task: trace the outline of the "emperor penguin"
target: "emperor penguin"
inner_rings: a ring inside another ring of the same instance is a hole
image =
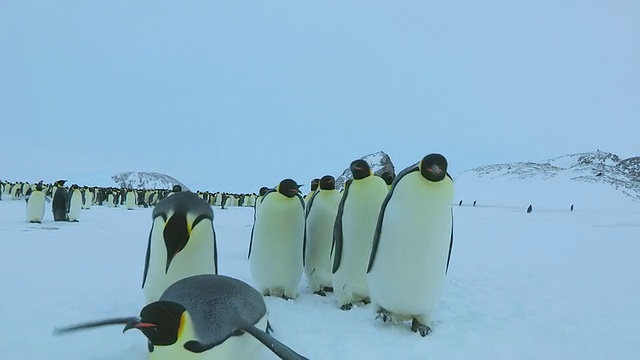
[[[261,205],[263,199],[265,195],[269,192],[270,188],[264,186],[259,189],[259,193],[258,197],[257,197],[254,205],[255,209],[255,213],[257,213]]]
[[[93,191],[93,189],[91,188],[86,187],[84,190],[83,206],[81,207],[84,209],[90,209],[92,204],[94,200]]]
[[[136,191],[130,188],[126,190],[125,201],[125,206],[127,210],[133,210],[136,206],[136,200],[137,196]]]
[[[201,274],[217,274],[217,258],[216,237],[213,225],[213,212],[211,207],[203,200],[194,193],[185,191],[176,193],[159,201],[152,213],[152,226],[149,236],[144,269],[142,286],[147,303],[158,300],[163,292],[173,283],[186,277]]]
[[[248,360],[262,358],[259,351],[264,346],[277,355],[280,359],[291,360],[303,360],[307,359],[271,336],[266,305],[260,293],[249,285],[237,279],[225,276],[209,274],[192,276],[182,279],[169,286],[159,299],[144,306],[138,316],[107,319],[54,329],[54,336],[109,325],[124,325],[124,332],[133,329],[139,330],[148,340],[149,359],[154,360],[220,360],[243,359]]]
[[[26,212],[26,217],[28,222],[33,223],[41,223],[44,215],[45,209],[45,195],[43,191],[43,185],[41,181],[34,186],[29,196],[27,201]]]
[[[68,221],[67,215],[68,197],[69,195],[67,190],[64,186],[65,180],[59,180],[55,182],[52,204],[52,209],[54,221]]]
[[[82,195],[80,190],[77,184],[73,184],[70,188],[69,193],[69,197],[68,212],[67,216],[69,221],[73,222],[77,222],[81,212],[82,204]]]
[[[376,228],[367,271],[372,303],[374,309],[383,320],[399,321],[412,320],[411,329],[424,337],[431,332],[430,324],[432,314],[440,297],[448,269],[453,243],[453,215],[452,208],[454,192],[453,180],[447,172],[447,160],[440,154],[429,154],[417,163],[403,170],[397,177],[382,206]]]
[[[332,280],[334,291],[339,307],[343,310],[350,310],[354,302],[369,302],[369,291],[367,283],[366,272],[369,251],[372,243],[377,219],[383,201],[388,192],[386,184],[382,178],[373,175],[369,165],[365,160],[358,159],[352,162],[350,167],[353,177],[347,182],[339,204],[334,229],[334,238]]]
[[[331,270],[331,249],[333,241],[333,233],[334,225],[338,210],[338,206],[341,198],[341,194],[335,187],[335,178],[329,174],[321,178],[319,182],[319,188],[311,198],[307,204],[306,213],[306,226],[305,230],[306,244],[304,273],[307,279],[310,290],[314,293],[320,295],[325,295],[325,291],[332,291]]]
[[[107,193],[107,203],[108,207],[115,207],[116,205],[116,201],[114,193],[114,189],[110,188]]]
[[[286,299],[292,299],[296,297],[303,270],[304,244],[305,210],[304,201],[299,191],[299,187],[293,179],[286,179],[281,181],[277,187],[265,194],[255,218],[249,252],[249,258],[251,274],[257,289],[264,295],[279,296]]]
[[[380,176],[385,182],[386,183],[388,188],[390,189],[395,178],[395,174],[391,173],[393,172],[385,171]]]
[[[317,190],[321,179],[318,178],[314,178],[311,182],[310,186],[311,186],[310,192],[305,195],[304,197],[305,203],[308,203]]]

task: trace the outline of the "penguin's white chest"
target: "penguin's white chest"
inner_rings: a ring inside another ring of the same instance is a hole
[[[33,191],[29,197],[27,204],[27,221],[42,221],[44,215],[45,209],[45,194],[41,191]]]
[[[82,206],[82,196],[80,190],[76,189],[77,190],[73,190],[72,196],[70,201],[69,208],[68,216],[70,221],[78,220]]]
[[[453,201],[453,184],[449,178],[436,183],[429,182],[422,177],[418,171],[406,175],[398,182],[384,211],[379,241],[373,264],[368,276],[372,300],[387,310],[400,315],[417,315],[430,313],[437,303],[444,283],[452,229],[452,220],[451,205]]]
[[[335,190],[320,190],[314,199],[310,210],[306,220],[306,254],[305,273],[312,291],[318,291],[322,287],[327,286],[331,286],[331,257],[330,253],[333,239],[333,230],[341,194]]]
[[[302,262],[305,218],[303,208],[299,197],[288,198],[278,193],[273,193],[264,198],[256,215],[250,260],[250,265],[252,276],[258,287],[264,293],[264,289],[284,289],[286,293],[295,292],[302,276]]]

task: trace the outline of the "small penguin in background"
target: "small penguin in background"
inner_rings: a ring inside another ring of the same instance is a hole
[[[463,200],[460,200],[458,205],[461,206],[463,205]]]
[[[319,188],[307,203],[305,236],[306,242],[305,262],[304,271],[311,291],[315,294],[324,296],[326,291],[333,291],[331,277],[331,249],[333,241],[333,233],[334,225],[338,210],[338,206],[341,198],[341,194],[335,187],[335,178],[329,174],[321,178],[319,184]]]
[[[477,200],[474,200],[472,206],[475,207],[477,202]]]
[[[263,198],[253,226],[249,252],[249,258],[251,274],[257,289],[264,295],[279,296],[285,299],[296,299],[298,286],[302,276],[304,260],[304,250],[305,205],[296,182],[290,178],[281,181],[276,188],[266,193]]]
[[[310,186],[311,186],[310,192],[305,195],[304,198],[305,203],[308,203],[311,198],[316,192],[319,186],[320,179],[318,178],[314,178],[311,182]]]
[[[453,216],[452,209],[454,190],[453,181],[447,172],[448,163],[445,157],[440,154],[429,154],[419,162],[403,170],[397,177],[392,188],[382,204],[376,227],[367,270],[369,287],[374,310],[383,321],[397,321],[412,320],[411,329],[424,337],[431,332],[430,323],[432,314],[439,300],[447,273],[453,244]]]
[[[531,213],[533,209],[532,205],[529,205],[526,210],[527,213]]]
[[[77,184],[73,184],[70,188],[69,193],[68,213],[67,215],[68,221],[73,222],[77,222],[81,212],[82,204],[82,195],[80,190]]]
[[[388,188],[390,189],[395,178],[395,174],[391,173],[393,172],[384,171],[380,176],[385,182],[386,183]]]
[[[86,209],[86,210],[90,209],[92,204],[94,200],[94,196],[93,189],[86,187],[85,186],[84,192],[82,209]]]
[[[54,221],[68,221],[67,215],[68,197],[69,195],[67,190],[64,186],[65,180],[57,180],[55,184],[52,202],[52,209]]]
[[[137,196],[136,191],[130,188],[126,190],[125,201],[125,208],[128,210],[133,210],[136,206],[136,200]]]
[[[176,184],[172,187],[172,191],[166,196],[169,196],[182,191],[182,186],[178,184]]]
[[[41,181],[35,185],[31,191],[27,200],[26,213],[26,220],[31,223],[41,223],[44,216],[45,210],[45,195],[43,191],[43,185]]]
[[[133,329],[140,330],[148,340],[149,358],[155,360],[198,359],[203,360],[230,360],[235,359],[256,360],[260,354],[259,350],[264,346],[283,360],[308,360],[271,336],[266,305],[261,294],[249,285],[241,281],[230,277],[218,275],[196,275],[179,280],[166,289],[158,300],[150,303],[143,307],[139,316],[107,319],[70,326],[53,330],[55,335],[61,335],[82,330],[111,325],[125,325],[123,332]]]
[[[159,202],[152,213],[152,224],[146,253],[142,287],[147,303],[158,300],[163,292],[173,283],[186,277],[201,274],[217,274],[217,256],[216,237],[213,225],[213,212],[211,207],[193,192],[178,192],[173,195],[165,198]]]
[[[255,213],[257,213],[261,204],[263,198],[271,188],[264,186],[259,189],[259,194],[257,198],[256,199],[254,206],[255,210]],[[254,213],[254,217],[255,219],[255,215]]]
[[[574,209],[574,205],[572,204],[570,208],[570,210],[572,213]]]
[[[110,189],[107,190],[107,206],[110,207],[116,207],[116,199],[114,194],[114,190],[110,188]]]
[[[339,307],[343,310],[350,310],[354,302],[369,302],[369,292],[366,275],[366,267],[380,208],[389,189],[382,177],[374,176],[369,165],[366,161],[360,159],[351,162],[350,169],[354,177],[347,182],[338,209],[334,229],[334,237],[332,280],[334,291]]]

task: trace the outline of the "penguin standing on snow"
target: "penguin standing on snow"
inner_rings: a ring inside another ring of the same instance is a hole
[[[45,196],[43,190],[43,185],[41,181],[35,185],[29,196],[27,201],[26,214],[27,221],[31,223],[41,223],[44,215],[45,209]]]
[[[335,187],[335,177],[327,175],[320,179],[319,188],[307,203],[305,232],[306,244],[305,263],[304,270],[310,289],[314,293],[320,295],[325,295],[325,291],[333,291],[331,277],[331,249],[333,241],[333,233],[334,225],[338,210],[338,206],[341,198],[341,194]]]
[[[297,297],[297,289],[303,273],[305,213],[304,201],[299,192],[299,187],[293,179],[286,179],[281,181],[277,187],[265,194],[255,218],[249,252],[249,258],[251,274],[257,289],[264,295],[279,296],[286,299]]]
[[[158,300],[163,292],[173,283],[186,277],[201,274],[217,274],[217,257],[216,238],[213,223],[213,212],[210,206],[193,192],[179,192],[158,202],[152,213],[153,220],[146,253],[142,287],[144,292],[147,303]]]
[[[67,221],[68,191],[64,186],[65,180],[59,180],[55,182],[53,197],[52,202],[52,209],[54,221]]]
[[[334,240],[332,278],[333,287],[339,307],[343,310],[350,310],[354,302],[361,301],[367,303],[369,299],[369,291],[367,283],[366,272],[368,257],[381,204],[388,192],[387,185],[383,179],[373,174],[368,163],[363,160],[356,160],[351,163],[350,167],[353,177],[347,182],[339,205],[334,228]]]
[[[383,321],[391,320],[396,321],[412,320],[411,329],[425,337],[431,330],[430,326],[431,315],[440,297],[449,264],[453,241],[453,221],[452,208],[454,189],[453,182],[447,171],[447,162],[444,156],[437,154],[431,154],[426,156],[418,163],[403,170],[396,179],[382,206],[376,228],[367,271],[372,303]]]
[[[70,188],[69,193],[69,197],[68,212],[67,216],[69,221],[73,222],[77,222],[81,212],[82,204],[82,195],[79,188],[77,184],[73,184]]]
[[[135,190],[129,188],[129,189],[126,190],[125,201],[125,206],[127,210],[132,210],[135,208],[137,195]]]
[[[314,178],[311,182],[310,186],[311,186],[310,192],[305,195],[303,199],[304,199],[305,203],[308,203],[313,195],[315,194],[319,186],[320,180],[319,178]]]
[[[54,330],[56,336],[76,331],[109,325],[125,325],[123,332],[133,329],[140,330],[148,340],[149,359],[155,360],[197,359],[206,360],[257,359],[262,344],[281,359],[290,360],[305,360],[305,358],[271,336],[267,309],[262,295],[249,285],[237,279],[218,275],[198,275],[182,279],[168,287],[157,301],[152,302],[143,307],[139,316],[108,319],[76,325]]]

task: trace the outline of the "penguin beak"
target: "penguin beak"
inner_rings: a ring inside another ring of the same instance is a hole
[[[427,172],[432,173],[435,175],[441,175],[442,173],[442,169],[436,165],[432,165],[426,169]]]
[[[152,323],[142,322],[141,318],[135,318],[127,323],[124,329],[123,328],[123,333],[131,329],[137,329],[152,328],[157,327],[157,325]]]

